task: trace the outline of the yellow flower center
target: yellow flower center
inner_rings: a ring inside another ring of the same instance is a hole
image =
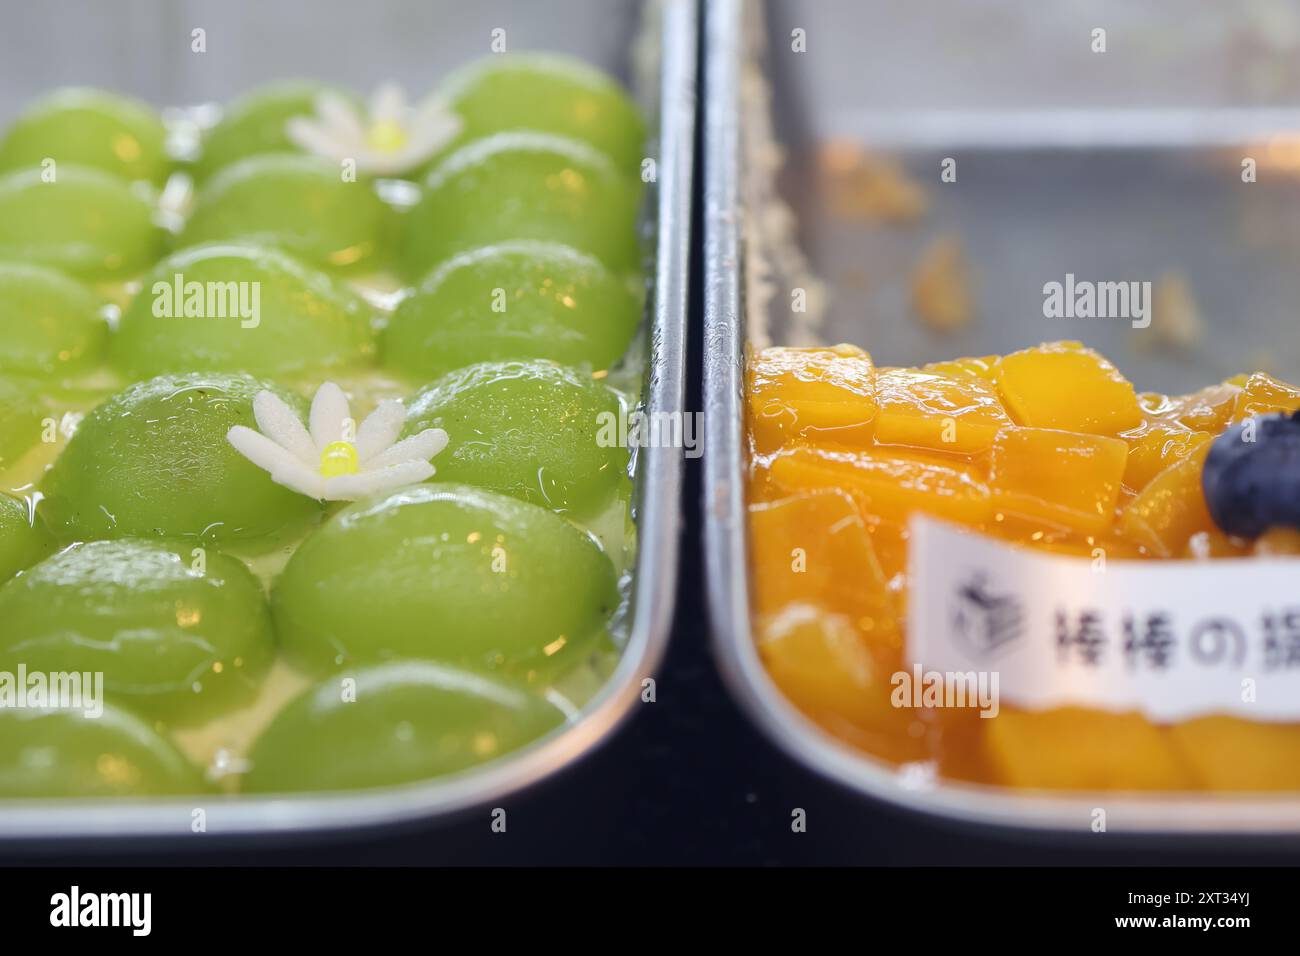
[[[335,441],[325,447],[321,454],[320,471],[321,475],[327,478],[356,474],[359,470],[358,458],[356,448],[351,442],[343,441]]]
[[[401,150],[407,143],[408,139],[407,132],[399,122],[392,120],[385,120],[372,123],[367,131],[366,138],[368,145],[377,151],[391,153]]]

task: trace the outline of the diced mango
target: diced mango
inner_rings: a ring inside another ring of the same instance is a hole
[[[774,682],[797,707],[829,732],[865,750],[896,762],[922,759],[927,755],[923,730],[912,707],[893,707],[891,677],[902,665],[900,654],[887,664],[870,651],[852,622],[842,615],[828,613],[815,606],[795,604],[774,615],[764,615],[758,619],[758,650]]]
[[[1225,791],[1300,790],[1300,724],[1259,723],[1228,716],[1211,716],[1181,723],[1170,727],[1171,739],[1201,787]]]
[[[812,488],[842,488],[852,496],[864,514],[902,523],[917,511],[968,524],[980,524],[992,516],[987,486],[973,474],[969,465],[916,454],[844,451],[807,448],[795,448],[774,458],[771,464],[772,479],[791,491]]]
[[[1252,416],[1277,412],[1293,412],[1300,409],[1300,389],[1279,381],[1262,372],[1257,372],[1249,376],[1237,397],[1231,416],[1231,422],[1240,422]]]
[[[1241,392],[1241,388],[1229,382],[1210,386],[1175,400],[1175,417],[1177,422],[1194,431],[1201,431],[1216,434],[1224,429],[1231,419]]]
[[[999,428],[1010,424],[1010,419],[1002,407],[995,388],[984,380],[971,376],[951,377],[910,369],[878,370],[876,381],[877,414],[875,428],[875,438],[880,443],[912,446],[956,453],[977,453],[989,449]]]
[[[988,486],[994,510],[1024,518],[1041,519],[1087,534],[1101,534],[1112,525],[1129,450],[1124,440],[1049,429],[1011,427],[999,432],[993,445]]]
[[[830,348],[805,349],[772,347],[763,350],[751,359],[749,370],[749,397],[751,430],[757,452],[766,454],[797,438],[853,445],[869,444],[877,408],[874,392],[875,370],[869,354],[853,346],[841,345]]]
[[[1016,423],[1026,426],[1112,436],[1141,425],[1143,414],[1132,385],[1100,354],[1075,342],[1056,342],[1009,354],[999,361],[997,371],[998,385],[1004,406]]]
[[[1253,542],[1253,553],[1259,556],[1271,557],[1300,555],[1300,530],[1279,526],[1268,529]]]
[[[996,382],[996,366],[1000,358],[997,354],[979,357],[964,357],[946,361],[930,363],[920,369],[924,372],[952,377],[972,376],[992,383]]]
[[[901,646],[893,602],[867,530],[851,497],[835,488],[804,492],[773,502],[749,505],[750,559],[754,574],[754,602],[759,613],[774,613],[793,603],[807,603],[847,616],[869,638],[880,641],[896,649]]]
[[[1157,475],[1121,512],[1117,527],[1121,535],[1139,544],[1156,557],[1166,558],[1183,556],[1193,535],[1216,530],[1205,502],[1200,473],[1210,445],[1203,444],[1186,456]]]
[[[1030,713],[1003,706],[997,716],[986,720],[985,740],[989,759],[1001,781],[1016,787],[1082,790],[1130,790],[1183,789],[1191,783],[1187,769],[1180,760],[1165,729],[1151,724],[1139,715],[1070,708]]]
[[[1124,474],[1124,484],[1140,492],[1155,476],[1175,462],[1186,457],[1202,445],[1212,441],[1213,435],[1207,432],[1198,432],[1176,422],[1153,422],[1127,432],[1123,436],[1130,446],[1127,464]]]

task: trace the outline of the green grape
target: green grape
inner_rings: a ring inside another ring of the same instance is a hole
[[[408,279],[415,280],[457,252],[514,239],[534,239],[561,242],[594,256],[616,271],[631,272],[640,268],[642,256],[635,228],[640,187],[620,175],[607,157],[584,143],[555,135],[524,131],[501,133],[469,143],[448,156],[429,174],[424,195],[406,215],[400,266]]]
[[[545,509],[476,488],[433,484],[416,486],[345,508],[304,541],[288,562],[272,593],[272,609],[280,644],[289,659],[310,672],[397,659],[424,659],[485,673],[501,673],[531,682],[546,680],[584,659],[604,633],[604,623],[619,601],[612,564],[588,536]]]
[[[145,279],[141,290],[125,311],[112,341],[111,357],[116,367],[136,380],[166,372],[225,370],[278,376],[365,362],[373,353],[370,310],[365,301],[325,273],[305,266],[278,250],[249,245],[217,244],[186,249],[162,261]]]
[[[19,664],[44,673],[84,671],[103,673],[105,694],[143,717],[173,725],[192,725],[251,701],[276,652],[270,614],[260,583],[239,560],[219,553],[143,540],[121,540],[77,544],[36,565],[0,589],[0,619],[6,622],[0,637],[0,671],[14,672]]]
[[[449,444],[434,462],[440,479],[488,488],[582,519],[594,516],[628,488],[628,451],[618,440],[621,405],[616,394],[587,375],[546,361],[481,363],[452,372],[419,392],[410,403],[406,428],[408,435],[433,426],[446,430]]]
[[[248,158],[226,168],[199,191],[194,211],[181,234],[182,246],[214,241],[241,240],[278,247],[303,260],[319,266],[358,271],[376,268],[376,258],[385,250],[393,214],[366,180],[344,181],[339,165],[312,156],[291,154],[266,154]]]
[[[346,790],[411,783],[481,764],[525,745],[563,723],[565,714],[534,691],[462,670],[420,662],[402,661],[327,678],[305,691],[280,712],[255,743],[249,757],[251,769],[243,780],[242,791],[252,793]],[[347,677],[355,680],[355,686],[342,684]]]
[[[0,493],[0,584],[46,557],[55,548],[53,539],[41,520],[33,515],[25,501]]]
[[[98,360],[107,342],[109,328],[101,313],[104,301],[86,286],[54,270],[40,266],[0,262],[0,374],[8,372],[21,375],[50,374],[78,371]]]
[[[235,424],[256,428],[251,403],[257,392],[267,388],[301,409],[301,401],[249,376],[213,373],[160,377],[131,386],[95,408],[82,423],[45,478],[42,512],[55,533],[68,541],[126,537],[199,537],[209,540],[247,539],[299,530],[319,514],[319,504],[272,482],[270,475],[240,455],[227,441],[227,433]]]
[[[510,129],[532,129],[567,136],[586,143],[607,155],[623,175],[639,179],[646,132],[645,121],[625,91],[606,74],[576,59],[552,54],[488,56],[451,75],[442,90],[464,125],[455,145]]]
[[[195,794],[208,790],[201,771],[139,717],[113,705],[105,705],[101,716],[90,720],[81,710],[0,708],[0,798],[151,796]]]
[[[316,99],[322,93],[331,92],[355,102],[353,95],[332,87],[305,81],[292,80],[262,87],[240,97],[224,109],[221,119],[204,137],[199,157],[194,168],[195,178],[201,182],[223,168],[248,157],[267,153],[294,152],[297,148],[286,135],[286,123],[294,116],[313,116],[316,112]]]
[[[487,247],[458,255],[438,267],[414,294],[401,301],[381,337],[384,364],[424,381],[472,363],[491,360],[543,358],[570,365],[587,365],[604,371],[624,354],[640,320],[641,292],[592,257],[562,245],[523,240]]]
[[[0,177],[0,259],[50,266],[77,277],[92,280],[114,279],[137,274],[158,258],[162,248],[162,231],[153,223],[154,201],[144,183],[131,184],[102,170],[59,163],[54,182],[44,182],[42,170],[19,171]]]
[[[44,411],[28,388],[21,387],[17,381],[8,379],[0,374],[0,473],[9,468],[40,440]]]
[[[37,100],[9,129],[0,142],[0,171],[27,168],[39,169],[47,157],[61,166],[66,162],[96,168],[128,180],[146,180],[161,186],[172,168],[166,147],[166,131],[156,110],[141,101],[106,91],[82,88],[67,88]]]

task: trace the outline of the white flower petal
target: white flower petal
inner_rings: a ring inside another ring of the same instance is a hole
[[[407,461],[375,471],[368,471],[325,479],[324,497],[328,500],[353,500],[425,481],[435,473],[434,467],[427,462],[411,462]]]
[[[382,85],[373,94],[370,105],[370,118],[372,123],[383,122],[396,122],[405,126],[407,119],[407,103],[405,93],[399,84],[389,82]]]
[[[396,441],[402,429],[405,419],[405,409],[399,401],[387,400],[379,404],[375,409],[363,422],[357,432],[355,444],[359,462],[363,465],[376,455],[388,448]]]
[[[244,426],[233,426],[226,435],[230,444],[242,455],[258,467],[270,472],[287,465],[296,465],[301,464],[293,454],[264,435]]]
[[[367,462],[368,469],[379,469],[409,461],[427,462],[444,449],[448,442],[448,434],[438,427],[424,430],[393,445]]]
[[[315,155],[337,161],[347,157],[349,151],[348,146],[335,133],[313,120],[300,116],[290,117],[286,123],[285,130],[287,137],[300,148]]]
[[[253,411],[258,427],[263,434],[307,465],[314,467],[319,463],[320,454],[312,442],[310,435],[293,409],[272,392],[264,390],[256,395],[253,402]]]
[[[277,466],[271,473],[271,477],[274,482],[299,493],[317,500],[324,500],[326,479],[316,470],[296,461],[286,461]]]
[[[364,119],[358,113],[351,102],[345,97],[333,92],[324,92],[317,97],[316,102],[317,114],[323,122],[341,141],[355,143],[364,139]]]
[[[312,439],[318,451],[323,451],[329,444],[342,440],[344,432],[344,423],[350,420],[351,415],[348,400],[340,387],[333,382],[326,382],[320,386],[313,400],[310,413],[310,431]]]

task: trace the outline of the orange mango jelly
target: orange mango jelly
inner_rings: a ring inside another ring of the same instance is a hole
[[[1229,537],[1214,527],[1201,492],[1201,468],[1214,435],[1253,414],[1300,409],[1300,390],[1257,372],[1179,398],[1139,392],[1102,356],[1076,342],[1056,342],[1001,356],[963,358],[915,369],[877,368],[866,351],[847,345],[813,349],[767,348],[752,356],[748,367],[749,517],[755,629],[760,655],[773,680],[801,711],[824,730],[861,750],[894,763],[930,762],[944,777],[1020,787],[1072,789],[1300,789],[1300,725],[1256,723],[1223,715],[1158,726],[1136,713],[1116,714],[1071,707],[1035,714],[1002,704],[998,716],[982,720],[976,711],[893,707],[891,675],[905,668],[908,518],[920,511],[1018,545],[1089,558],[1101,547],[1108,559],[1216,558],[1300,553],[1300,534],[1272,531],[1254,542]]]

